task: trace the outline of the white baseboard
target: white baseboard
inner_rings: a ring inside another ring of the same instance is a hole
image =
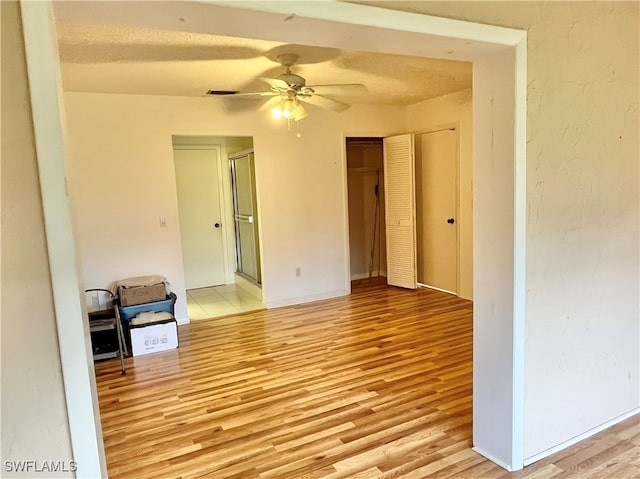
[[[524,459],[524,465],[527,466],[577,443],[586,439],[635,415],[640,413],[640,406],[624,414],[593,428],[558,445]]]
[[[457,295],[457,293],[451,291],[436,287],[421,283],[417,282],[418,286],[421,287],[438,291],[443,292],[448,294]]]
[[[496,458],[479,448],[474,446],[472,449],[475,452],[481,455],[497,465],[510,472],[513,471],[512,466]]]
[[[300,304],[343,296],[350,294],[350,291],[346,289],[334,291],[307,296],[291,298],[281,300],[271,301],[267,302],[265,306],[268,309],[280,307]]]
[[[190,319],[187,317],[179,317],[181,318],[176,318],[176,321],[178,325],[183,325],[188,324],[190,323]]]

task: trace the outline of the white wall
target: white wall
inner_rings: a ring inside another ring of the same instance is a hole
[[[368,2],[390,8],[528,30],[527,237],[526,281],[525,457],[531,458],[640,407],[639,234],[639,173],[638,116],[639,78],[638,2],[406,2]]]
[[[413,105],[407,106],[407,123],[410,130],[417,133],[431,131],[438,128],[456,126],[458,131],[459,145],[459,194],[458,198],[459,212],[458,218],[459,238],[459,296],[468,299],[473,299],[473,163],[472,148],[473,138],[472,95],[470,90],[454,93]]]
[[[16,2],[1,2],[2,32],[2,114],[1,146],[2,169],[1,228],[2,270],[1,343],[2,383],[1,409],[2,477],[19,477],[5,470],[5,460],[37,460],[41,466],[44,460],[62,460],[69,467],[72,455],[53,300],[36,157],[19,10]],[[54,477],[74,477],[74,473],[58,473]],[[48,474],[39,474],[43,477],[53,477]]]
[[[239,113],[226,113],[220,99],[66,93],[66,104],[69,136],[69,185],[75,216],[85,284],[94,287],[107,286],[116,279],[145,274],[161,274],[167,277],[179,295],[175,317],[186,318],[186,311],[171,139],[171,135],[253,136],[256,157],[257,196],[259,200],[263,266],[263,289],[266,306],[275,306],[346,294],[350,288],[347,279],[347,256],[344,191],[345,185],[344,144],[343,131],[395,133],[404,127],[404,113],[402,108],[353,107],[340,115],[310,108],[309,117],[300,123],[302,139],[287,131],[286,124],[275,122],[268,114],[260,115],[251,110]],[[158,215],[167,217],[168,227],[159,228]],[[301,277],[295,277],[296,266],[301,268]]]

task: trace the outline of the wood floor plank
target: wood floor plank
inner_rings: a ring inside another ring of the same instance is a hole
[[[516,473],[508,473],[471,450],[472,392],[472,303],[441,292],[425,289],[413,291],[387,286],[377,279],[354,282],[352,296],[204,321],[179,327],[180,349],[126,360],[128,373],[120,376],[118,361],[108,361],[95,365],[109,477],[113,479],[394,479],[398,478],[537,479],[568,477],[629,479],[639,477],[640,459],[636,456],[640,435],[640,421],[632,418],[604,433]]]

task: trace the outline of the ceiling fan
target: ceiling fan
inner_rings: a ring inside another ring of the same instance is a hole
[[[272,115],[276,118],[284,118],[297,121],[303,119],[307,114],[302,103],[306,103],[337,112],[346,110],[351,105],[326,96],[328,94],[348,95],[367,93],[367,88],[362,84],[332,84],[307,86],[305,78],[292,72],[291,68],[298,60],[298,54],[287,53],[278,55],[277,60],[286,70],[276,78],[258,77],[270,86],[270,90],[251,92],[224,92],[211,90],[207,93],[214,95],[224,95],[232,98],[239,97],[272,97],[263,107],[273,106]]]

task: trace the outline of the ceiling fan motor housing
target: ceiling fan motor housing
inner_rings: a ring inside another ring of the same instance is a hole
[[[277,57],[278,62],[286,69],[285,73],[281,74],[278,78],[285,82],[291,88],[296,90],[305,86],[306,82],[305,78],[302,77],[291,72],[290,68],[298,60],[298,55],[294,54],[282,54]]]
[[[283,74],[279,75],[279,79],[284,80],[290,88],[297,89],[304,87],[306,83],[306,81],[304,78],[288,71]]]

